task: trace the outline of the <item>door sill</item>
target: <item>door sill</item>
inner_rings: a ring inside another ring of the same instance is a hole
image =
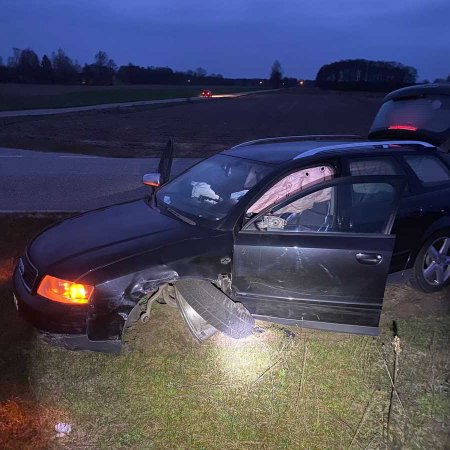
[[[370,326],[352,325],[334,323],[303,320],[287,319],[253,314],[253,317],[257,320],[259,320],[277,323],[284,325],[293,325],[295,326],[321,330],[337,332],[373,336],[379,336],[379,328]]]

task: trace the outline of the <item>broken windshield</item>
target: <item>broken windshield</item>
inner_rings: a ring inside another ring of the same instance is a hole
[[[172,181],[160,188],[156,195],[158,206],[168,207],[193,219],[198,218],[216,222],[224,218],[234,205],[273,168],[269,165],[258,162],[226,155],[216,155],[201,162],[179,176]]]

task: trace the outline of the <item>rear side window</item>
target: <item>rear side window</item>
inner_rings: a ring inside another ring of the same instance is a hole
[[[403,170],[397,162],[391,158],[387,157],[370,157],[366,158],[353,158],[349,160],[349,166],[351,176],[376,175],[404,175]]]
[[[421,182],[423,186],[429,187],[445,183],[450,181],[450,171],[438,158],[428,155],[411,155],[403,157],[414,172]]]

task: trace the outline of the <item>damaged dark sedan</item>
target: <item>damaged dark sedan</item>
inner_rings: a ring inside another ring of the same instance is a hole
[[[147,320],[154,301],[178,307],[190,331],[199,342],[219,331],[237,339],[252,334],[255,319],[327,330],[373,335],[377,334],[388,273],[409,270],[412,283],[419,289],[429,292],[445,288],[450,283],[450,155],[429,143],[415,140],[366,140],[351,136],[305,136],[266,139],[245,143],[200,162],[171,181],[167,181],[171,163],[171,151],[161,160],[160,173],[144,176],[144,183],[154,187],[148,198],[93,211],[62,221],[43,232],[30,243],[14,274],[14,292],[18,310],[53,342],[75,349],[119,350],[125,328],[137,320]]]

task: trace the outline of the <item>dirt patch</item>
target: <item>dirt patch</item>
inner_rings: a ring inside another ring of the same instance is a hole
[[[385,308],[389,311],[390,315],[403,319],[414,317],[442,316],[450,313],[450,287],[436,293],[428,293],[420,292],[406,285],[395,284],[387,287],[385,295]]]
[[[0,146],[127,157],[140,156],[157,156],[162,146],[170,136],[178,143],[177,156],[198,157],[207,156],[237,143],[258,138],[294,135],[317,134],[355,134],[366,136],[382,99],[382,94],[323,91],[316,89],[291,89],[274,93],[229,99],[153,107],[126,108],[51,116],[8,118],[0,119]]]

